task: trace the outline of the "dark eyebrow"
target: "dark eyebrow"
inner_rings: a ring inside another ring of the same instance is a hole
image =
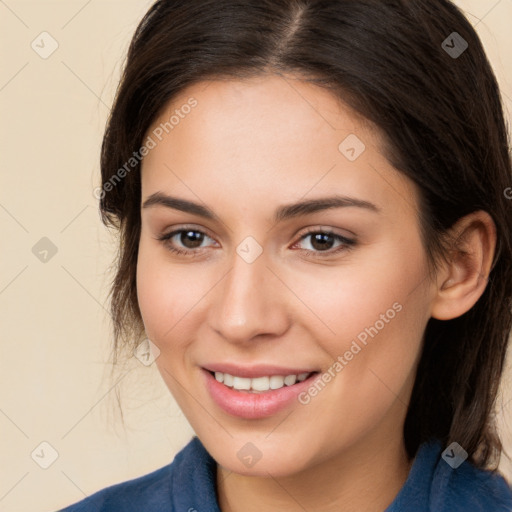
[[[371,202],[350,197],[336,195],[328,197],[306,200],[291,204],[279,207],[275,212],[273,222],[275,223],[299,216],[303,216],[324,210],[343,207],[357,207],[366,209],[375,212],[379,212],[382,210]],[[182,211],[213,220],[220,221],[219,217],[208,208],[197,203],[167,195],[160,192],[156,192],[148,197],[143,203],[142,208],[147,208],[154,205],[158,205]]]

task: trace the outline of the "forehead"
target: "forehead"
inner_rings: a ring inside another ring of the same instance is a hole
[[[316,139],[324,138],[327,133],[339,135],[356,133],[370,144],[378,142],[380,134],[376,127],[353,111],[330,91],[305,81],[297,76],[263,75],[242,80],[226,79],[208,80],[191,85],[182,91],[165,107],[148,132],[161,127],[163,137],[171,131],[175,134],[190,134],[186,131],[187,125],[198,135],[208,135],[205,144],[211,141],[218,143],[222,142],[222,130],[229,130],[237,135],[236,144],[245,143],[255,145],[259,141],[263,142],[271,149],[287,138],[299,137],[297,143],[304,139],[310,142],[304,149],[312,146]],[[297,153],[301,148],[295,143],[291,148],[280,146],[280,152],[290,149]],[[282,136],[278,139],[272,139],[278,132]],[[194,108],[188,108],[191,102],[195,103]]]
[[[144,159],[142,165],[143,196],[160,190],[179,191],[191,198],[191,192],[200,197],[210,190],[235,200],[258,203],[282,202],[283,198],[296,199],[300,197],[336,192],[362,196],[385,206],[392,197],[397,205],[414,194],[410,180],[393,169],[382,153],[381,135],[375,127],[357,115],[329,91],[296,78],[270,75],[244,80],[216,80],[200,82],[185,89],[169,103],[152,125],[145,136],[154,139],[155,146]]]

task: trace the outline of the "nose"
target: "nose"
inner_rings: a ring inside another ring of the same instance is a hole
[[[232,266],[220,283],[216,286],[217,292],[212,298],[212,305],[209,312],[209,324],[224,340],[237,344],[252,341],[256,336],[273,338],[283,335],[289,327],[289,313],[286,306],[289,301],[286,296],[286,288],[268,266],[268,261],[263,254],[250,264],[235,252]]]

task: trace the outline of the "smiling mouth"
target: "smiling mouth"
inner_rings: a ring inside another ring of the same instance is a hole
[[[316,371],[297,374],[264,376],[252,378],[239,377],[226,373],[207,370],[217,381],[229,388],[244,393],[255,393],[255,394],[278,390],[286,387],[290,387],[311,378],[319,373]]]

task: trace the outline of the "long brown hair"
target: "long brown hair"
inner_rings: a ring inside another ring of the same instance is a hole
[[[119,250],[111,292],[115,353],[133,349],[142,338],[144,331],[136,294],[136,272],[140,227],[140,162],[132,159],[142,145],[149,127],[169,101],[191,84],[216,77],[237,79],[269,73],[292,73],[331,91],[346,104],[381,129],[388,160],[419,187],[421,228],[424,246],[434,271],[439,258],[448,258],[444,234],[460,217],[482,208],[492,216],[497,228],[498,248],[485,292],[471,310],[454,320],[442,321],[431,318],[426,328],[420,363],[404,426],[405,447],[412,458],[420,443],[436,436],[446,445],[455,440],[466,450],[475,464],[484,468],[501,453],[502,446],[495,427],[494,410],[512,322],[512,202],[505,193],[512,184],[511,162],[502,105],[497,82],[476,32],[456,6],[444,0],[158,0],[141,21],[130,44],[126,64],[104,136],[101,157],[102,186],[100,208],[103,222],[119,232]]]

